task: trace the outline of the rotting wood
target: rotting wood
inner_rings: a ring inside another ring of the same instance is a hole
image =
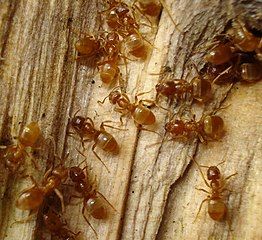
[[[161,141],[160,137],[154,133],[138,132],[132,121],[128,121],[124,126],[128,131],[110,130],[121,144],[120,156],[110,156],[98,150],[99,154],[110,168],[111,174],[107,172],[95,158],[93,154],[88,152],[88,163],[99,181],[99,191],[103,193],[118,211],[108,221],[97,221],[90,219],[98,234],[100,239],[156,239],[204,239],[260,239],[262,234],[256,226],[261,226],[261,211],[259,207],[261,200],[260,172],[261,146],[261,109],[257,109],[262,100],[260,94],[262,84],[253,85],[236,85],[229,94],[224,104],[232,104],[222,112],[228,129],[223,141],[197,147],[197,142],[186,144],[169,142],[153,146],[148,145]],[[70,151],[68,165],[75,165],[83,160],[74,147],[80,147],[80,142],[66,136],[68,117],[81,107],[81,115],[95,118],[96,127],[104,120],[118,121],[119,117],[108,102],[101,106],[96,102],[108,94],[108,89],[104,88],[97,76],[93,76],[87,67],[77,65],[74,60],[75,55],[74,44],[79,36],[78,30],[94,34],[98,28],[97,15],[97,1],[1,1],[0,14],[1,71],[0,119],[1,123],[1,140],[10,140],[10,136],[16,136],[22,127],[31,120],[39,121],[45,137],[53,136],[57,144],[58,155]],[[212,40],[213,36],[222,31],[228,19],[228,3],[224,1],[166,1],[182,33],[178,32],[165,11],[162,13],[156,37],[152,31],[151,36],[154,47],[150,58],[144,63],[132,62],[128,64],[129,75],[127,89],[128,94],[152,90],[160,77],[151,73],[160,73],[162,65],[170,66],[175,72],[176,77],[186,76],[189,71],[194,76],[194,70],[187,69],[191,58],[200,67],[202,54],[194,54],[202,45]],[[217,164],[223,156],[233,159],[221,166],[227,175],[236,170],[239,174],[230,182],[233,189],[241,188],[241,193],[230,194],[229,207],[233,231],[229,235],[227,224],[213,222],[205,214],[204,206],[197,221],[192,223],[200,203],[206,196],[193,188],[204,185],[190,158],[197,150],[196,158],[200,163]],[[1,226],[0,239],[34,239],[35,220],[24,224],[12,224],[15,220],[23,218],[28,214],[14,208],[14,202],[19,192],[31,183],[25,179],[13,180],[13,176],[4,175],[5,183],[1,189]],[[65,215],[72,230],[82,230],[83,239],[94,238],[92,230],[88,227],[80,213],[82,205],[68,206]],[[227,87],[217,88],[215,100],[206,110],[219,106],[227,91]],[[157,130],[163,135],[163,125],[167,118],[167,113],[161,110],[154,110],[158,120]],[[32,168],[28,169],[40,179],[46,167],[48,152],[39,159],[42,169],[41,175]],[[154,98],[154,90],[142,98]],[[201,116],[201,108],[195,108],[196,113]]]

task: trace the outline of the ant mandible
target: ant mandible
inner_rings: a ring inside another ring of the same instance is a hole
[[[136,125],[141,129],[148,130],[140,127],[140,125],[152,125],[156,122],[155,116],[152,111],[144,106],[143,107],[143,103],[151,103],[154,101],[148,100],[139,100],[138,102],[138,96],[144,94],[146,92],[138,94],[135,96],[135,102],[131,103],[127,95],[117,90],[113,90],[107,97],[105,97],[103,101],[97,101],[102,104],[105,102],[106,98],[109,98],[110,103],[114,105],[118,105],[114,108],[114,111],[121,113],[120,120],[123,125],[122,117],[130,114],[133,118]]]
[[[225,162],[225,161],[222,162],[215,166],[205,166],[199,165],[194,159],[194,161],[197,165],[197,166],[206,185],[211,191],[206,191],[208,190],[200,188],[202,189],[197,188],[197,189],[206,193],[209,194],[206,199],[203,200],[201,204],[197,213],[196,218],[200,212],[203,204],[208,201],[208,213],[210,217],[211,218],[216,221],[221,221],[225,218],[227,211],[227,207],[223,199],[223,197],[222,193],[228,189],[225,187],[228,180],[230,178],[236,175],[237,173],[232,174],[224,178],[221,177],[220,169],[217,167],[221,164]],[[208,183],[204,176],[204,175],[200,167],[204,167],[207,168],[207,179],[211,182],[209,183]]]
[[[70,122],[70,124],[75,132],[78,134],[81,139],[84,150],[84,142],[87,142],[94,141],[94,143],[92,147],[92,150],[95,155],[103,165],[104,165],[108,172],[109,172],[109,170],[102,160],[95,151],[95,148],[98,147],[107,152],[114,154],[118,154],[119,152],[119,146],[117,142],[113,136],[105,130],[105,127],[111,127],[109,128],[119,129],[112,126],[105,124],[107,121],[102,122],[99,130],[95,129],[94,123],[92,119],[88,117],[77,116],[77,114],[78,110],[74,115],[74,116]]]
[[[26,155],[28,155],[27,151],[25,150],[29,147],[33,147],[39,138],[41,134],[41,131],[37,122],[31,122],[24,128],[21,134],[18,138],[18,140],[17,144],[6,146],[5,147],[3,151],[2,157],[5,163],[6,168],[10,170],[11,172],[15,172],[23,163],[25,159]],[[37,166],[36,161],[35,163],[33,158],[32,160],[35,166]]]
[[[86,167],[82,169],[79,167],[71,167],[69,171],[69,175],[71,180],[74,184],[75,191],[81,195],[73,195],[70,197],[75,198],[83,198],[83,201],[82,214],[85,220],[92,229],[97,237],[97,234],[95,230],[85,215],[85,210],[87,210],[89,214],[93,217],[97,219],[104,219],[108,218],[108,211],[104,201],[105,201],[116,211],[115,209],[107,200],[101,193],[96,190],[96,183],[95,181],[91,181],[89,176],[88,175],[87,170],[85,175],[84,171]]]

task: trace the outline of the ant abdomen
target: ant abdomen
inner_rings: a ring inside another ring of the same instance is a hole
[[[154,115],[151,110],[145,107],[141,104],[139,104],[135,109],[132,115],[133,115],[135,122],[142,125],[153,125],[155,123],[156,119]]]
[[[139,58],[143,60],[147,58],[147,52],[148,54],[147,48],[144,41],[143,40],[137,33],[132,33],[132,34],[127,37],[126,36],[125,43],[129,54],[133,55],[135,57]]]
[[[86,203],[87,205],[87,209],[91,216],[97,219],[106,219],[108,216],[108,212],[106,206],[104,202],[101,198],[96,196],[93,196],[89,198]]]
[[[223,200],[219,197],[213,197],[212,199],[211,197],[208,203],[208,213],[211,218],[216,221],[220,221],[224,219],[227,211],[227,207]]]
[[[201,102],[203,101],[204,102],[210,98],[211,89],[211,85],[210,82],[202,78],[196,77],[195,77],[191,80],[192,88],[193,88],[192,93],[192,97],[197,100]]]
[[[222,118],[218,116],[214,115],[208,115],[204,117],[202,121],[203,121],[203,127],[204,135],[211,138],[212,139],[220,139],[224,133],[224,122]]]
[[[159,16],[160,13],[162,9],[162,5],[161,4],[156,2],[157,1],[147,0],[140,0],[139,3],[141,12],[142,12],[147,15],[152,17],[156,17]]]
[[[39,137],[41,132],[39,126],[37,122],[32,122],[26,126],[23,130],[20,136],[19,137],[19,141],[22,145],[26,147],[33,146],[36,142]]]
[[[100,77],[103,83],[104,82],[105,84],[109,84],[113,82],[117,77],[118,76],[120,71],[118,65],[115,63],[111,62],[107,62],[101,66],[100,69]]]
[[[235,21],[232,25],[232,28],[228,30],[228,34],[231,36],[234,43],[241,51],[247,52],[251,52],[256,50],[259,46],[261,40],[257,37],[252,34],[252,33],[248,31],[244,25],[244,24],[239,21]]]
[[[207,53],[205,57],[206,61],[212,64],[217,65],[223,64],[227,62],[232,58],[233,54],[231,48],[232,47],[228,44],[219,43],[218,45],[213,48]]]
[[[100,48],[100,42],[95,39],[94,37],[90,36],[83,38],[77,41],[75,45],[76,50],[80,53],[78,54],[85,55],[86,57],[90,57],[94,55]]]
[[[246,81],[247,82],[253,82],[261,80],[262,77],[261,64],[255,63],[242,63],[240,67],[241,76],[242,80]]]
[[[22,210],[32,210],[36,209],[43,203],[44,199],[44,194],[43,189],[36,187],[34,187],[23,191],[18,198],[16,202],[16,207]]]
[[[97,140],[97,146],[104,150],[105,151],[110,152],[116,154],[120,153],[119,152],[119,146],[117,142],[114,137],[110,134],[106,132],[103,131],[98,135]]]

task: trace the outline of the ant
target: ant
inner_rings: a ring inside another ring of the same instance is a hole
[[[209,79],[213,79],[213,83],[220,84],[226,83],[229,82],[233,83],[238,81],[245,82],[256,82],[262,79],[262,72],[260,71],[261,67],[261,62],[256,59],[253,54],[248,53],[237,53],[231,60],[231,62],[229,63],[224,64],[215,66],[207,64],[205,67],[205,71],[204,75]]]
[[[78,53],[78,55],[76,59],[77,61],[84,60],[88,60],[88,65],[93,66],[91,67],[96,66],[98,59],[100,59],[103,53],[102,48],[103,43],[103,39],[99,36],[91,36],[89,35],[83,38],[82,38],[76,42],[75,46],[76,50]]]
[[[102,160],[95,151],[95,148],[98,147],[105,151],[110,153],[117,154],[119,153],[119,146],[117,142],[113,136],[105,130],[105,127],[111,127],[109,128],[119,129],[105,124],[107,122],[102,122],[99,130],[95,128],[93,120],[91,118],[87,117],[78,116],[76,115],[79,110],[74,114],[74,116],[70,122],[71,125],[74,131],[78,134],[81,139],[84,150],[84,142],[87,142],[94,141],[94,145],[92,146],[92,150],[95,155],[103,165],[104,165],[108,172],[109,172],[109,170]]]
[[[130,15],[130,10],[128,5],[124,3],[117,1],[106,1],[109,5],[109,9],[108,9],[103,12],[109,12],[106,18],[107,25],[115,32],[121,36],[128,55],[132,54],[131,55],[142,60],[146,59],[148,54],[148,50],[144,40],[139,31],[139,26],[134,17]]]
[[[70,240],[75,240],[76,238],[81,232],[79,232],[75,233],[66,227],[67,225],[67,223],[62,220],[60,215],[50,208],[49,208],[47,212],[43,214],[43,220],[44,224],[47,229],[51,234],[51,235],[57,237],[58,239],[65,240],[63,239]]]
[[[62,193],[58,190],[58,187],[64,182],[65,182],[68,177],[68,168],[65,167],[61,164],[57,166],[58,167],[48,169],[45,174],[42,182],[40,186],[31,175],[30,178],[34,185],[31,187],[21,192],[16,202],[16,205],[19,209],[24,210],[36,211],[42,204],[46,196],[50,195],[51,193],[55,192],[61,201],[62,211],[64,211],[64,204],[63,197]],[[29,217],[32,214],[30,213]]]
[[[41,134],[41,131],[37,122],[31,122],[24,128],[21,134],[18,138],[18,140],[17,144],[12,145],[8,146],[4,146],[2,157],[5,162],[5,165],[7,169],[12,172],[16,172],[19,167],[24,163],[25,158],[28,154],[26,150],[29,147],[33,147],[39,138]],[[37,165],[33,158],[31,159],[36,167]]]
[[[171,120],[165,124],[165,128],[166,132],[170,133],[172,138],[172,139],[181,138],[189,139],[190,137],[195,136],[197,135],[201,142],[205,143],[208,140],[215,140],[219,139],[223,136],[224,130],[224,122],[222,118],[216,115],[212,114],[208,115],[203,115],[199,121],[195,121],[195,115],[192,120],[186,121],[184,121],[180,119]]]
[[[135,0],[133,4],[140,13],[141,11],[141,14],[145,14],[151,17],[158,17],[160,14],[162,10],[162,6],[160,2],[156,0]],[[137,1],[139,6],[136,5],[136,3]]]
[[[152,125],[154,124],[156,120],[154,115],[152,111],[143,105],[143,103],[152,103],[152,101],[150,100],[142,100],[138,101],[138,96],[143,94],[145,93],[141,93],[135,96],[135,102],[131,103],[127,95],[117,90],[113,90],[107,97],[105,97],[103,101],[97,101],[102,104],[105,102],[106,98],[109,98],[110,103],[114,105],[118,105],[114,108],[114,111],[121,113],[120,120],[123,125],[122,117],[127,115],[131,115],[133,118],[135,123],[140,129],[141,125]],[[143,128],[142,128],[144,130],[148,130]]]
[[[211,88],[211,83],[202,77],[198,71],[195,66],[194,66],[198,74],[198,76],[193,78],[190,82],[187,81],[183,79],[177,79],[169,80],[162,82],[158,83],[155,87],[157,93],[156,94],[156,102],[160,101],[159,100],[160,95],[166,96],[168,98],[173,102],[174,98],[178,100],[184,100],[188,94],[189,94],[191,98],[196,100],[200,102],[204,102],[208,100],[210,96]]]
[[[92,183],[92,182],[88,175],[87,170],[85,175],[84,170],[88,167],[86,167],[82,169],[79,167],[71,167],[69,171],[69,176],[71,180],[74,184],[75,191],[81,195],[72,195],[71,198],[83,198],[83,201],[82,214],[85,220],[92,229],[97,237],[97,234],[95,230],[88,220],[85,214],[85,210],[87,210],[90,215],[96,219],[107,219],[108,217],[108,212],[106,204],[105,206],[105,201],[116,211],[115,209],[107,200],[101,193],[96,190],[96,184]]]
[[[236,80],[240,79],[240,81],[249,82],[254,82],[260,80],[262,76],[260,69],[261,65],[261,61],[259,59],[260,51],[262,43],[261,38],[257,37],[247,30],[243,23],[239,21],[234,21],[231,26],[227,31],[224,37],[217,36],[218,41],[214,42],[215,46],[206,54],[205,59],[210,65],[208,70],[211,74],[209,75],[215,74],[213,82],[216,83],[223,83],[229,81]]]
[[[99,67],[100,71],[100,77],[102,81],[103,82],[107,84],[113,83],[115,79],[117,79],[120,73],[120,68],[119,70],[118,63],[119,61],[122,56],[120,51],[121,47],[119,35],[115,32],[111,32],[106,35],[104,42],[103,48],[105,57],[104,57],[103,61],[96,63]]]
[[[61,209],[60,201],[56,194],[53,193],[48,196],[45,199],[41,209],[41,213],[39,214],[41,217],[41,221],[40,226],[44,225],[45,229],[50,233],[52,237],[55,237],[55,239],[68,240],[75,240],[77,236],[81,233],[80,231],[76,233],[75,233],[69,229],[68,229],[66,220],[63,220],[61,214],[58,212],[62,210]],[[42,231],[43,229],[40,230],[36,232],[38,233],[37,239],[44,239],[42,235]]]
[[[259,48],[261,48],[261,38],[257,37],[250,32],[249,32],[245,26],[241,21],[237,20],[233,22],[232,21],[232,26],[227,32],[227,34],[231,37],[232,41],[237,48],[244,52],[248,52],[259,51]]]
[[[225,188],[228,179],[236,175],[237,173],[232,174],[224,178],[221,177],[221,173],[218,167],[221,164],[225,162],[225,161],[222,162],[215,166],[204,166],[200,165],[193,159],[197,166],[206,185],[211,191],[207,191],[206,189],[198,188],[196,189],[202,191],[208,194],[207,198],[202,201],[197,214],[196,219],[200,212],[203,204],[204,202],[208,202],[208,213],[210,217],[211,218],[216,221],[221,221],[225,218],[227,211],[227,207],[223,199],[223,197],[222,193],[229,189]],[[206,180],[202,171],[200,167],[204,167],[207,168],[207,180]],[[207,181],[208,179],[210,182],[209,184]]]

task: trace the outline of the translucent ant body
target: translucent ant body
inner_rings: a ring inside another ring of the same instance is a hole
[[[81,195],[74,195],[71,197],[78,198],[83,198],[83,201],[82,214],[85,220],[95,233],[97,235],[96,231],[95,230],[90,223],[85,215],[85,210],[87,210],[89,214],[93,217],[97,219],[104,219],[108,218],[108,212],[107,207],[105,204],[105,200],[114,210],[114,207],[107,201],[103,195],[96,190],[96,186],[94,186],[88,177],[88,176],[87,172],[85,175],[84,170],[79,167],[71,167],[70,170],[70,177],[71,181],[76,185],[74,187],[76,192]],[[102,197],[103,199],[100,198]]]
[[[63,211],[64,209],[63,196],[59,190],[58,189],[59,186],[64,182],[65,182],[68,177],[68,169],[60,165],[53,169],[49,169],[45,174],[44,178],[41,184],[41,186],[39,186],[35,180],[30,176],[31,179],[34,184],[34,186],[30,188],[23,191],[22,192],[19,196],[16,202],[16,205],[19,209],[24,210],[30,210],[34,211],[38,209],[42,204],[46,196],[52,193],[53,192],[55,192],[60,199],[62,208]]]
[[[106,122],[102,122],[99,130],[95,129],[94,123],[91,118],[87,117],[88,118],[85,118],[81,116],[76,116],[76,114],[75,114],[70,123],[75,132],[79,135],[82,141],[82,143],[87,142],[94,141],[94,145],[92,146],[92,150],[96,157],[100,160],[103,165],[107,168],[106,166],[98,155],[95,151],[95,148],[98,147],[107,152],[113,153],[114,154],[118,154],[119,152],[119,146],[117,142],[113,136],[105,130],[105,127],[115,128],[113,127],[104,123]]]
[[[258,50],[262,47],[261,44],[261,38],[255,36],[250,32],[247,29],[244,24],[240,21],[234,21],[232,24],[232,28],[230,28],[227,32],[227,34],[231,37],[234,44],[237,48],[244,52],[252,52]]]
[[[66,240],[75,240],[78,234],[79,236],[80,232],[76,233],[75,233],[66,227],[67,225],[67,223],[62,220],[60,215],[50,208],[49,208],[46,213],[43,214],[43,221],[45,226],[52,236],[59,238],[57,239]]]
[[[233,57],[232,44],[230,43],[219,43],[214,47],[206,54],[205,59],[208,62],[214,65],[220,65],[229,62],[232,57]]]
[[[254,55],[243,53],[236,53],[229,63],[227,63],[220,65],[214,65],[206,64],[205,69],[204,78],[209,79],[213,79],[213,83],[219,84],[228,83],[233,83],[238,81],[245,82],[255,82],[261,80],[262,76],[262,72],[260,71],[261,67],[261,62],[257,60],[254,56]]]
[[[167,97],[171,100],[175,99],[180,100],[185,99],[188,94],[192,99],[195,99],[200,102],[204,102],[209,98],[211,90],[211,86],[210,82],[200,77],[194,77],[189,83],[188,81],[181,79],[176,79],[158,83],[155,88],[157,93],[156,96],[156,102],[158,102],[160,95],[166,96]]]
[[[144,106],[143,107],[143,103],[153,102],[149,100],[142,100],[138,101],[138,96],[143,94],[145,93],[143,93],[136,95],[135,99],[135,103],[131,103],[127,95],[116,90],[114,90],[101,102],[99,102],[103,104],[106,98],[108,97],[111,104],[116,105],[118,105],[113,109],[117,112],[121,113],[120,121],[122,122],[122,117],[127,115],[131,115],[133,117],[134,121],[137,125],[152,125],[154,124],[156,120],[154,115],[152,111]]]
[[[109,32],[106,36],[104,40],[103,49],[103,57],[102,61],[98,62],[98,64],[100,71],[100,77],[103,82],[107,84],[113,83],[118,77],[120,73],[120,70],[118,66],[119,65],[119,61],[122,56],[121,52],[121,48],[120,39],[118,34],[114,32]]]
[[[127,54],[130,54],[137,58],[139,58],[143,60],[146,59],[148,50],[144,40],[139,31],[139,26],[138,24],[132,15],[130,9],[128,5],[120,1],[106,1],[109,5],[109,9],[104,12],[109,12],[106,17],[106,21],[109,27],[123,38],[123,42],[127,52]]]
[[[37,122],[32,122],[26,126],[23,130],[21,134],[18,138],[18,140],[17,144],[11,145],[6,147],[3,151],[2,157],[5,162],[5,164],[6,168],[10,170],[11,172],[15,172],[23,163],[25,159],[26,155],[28,155],[27,151],[25,150],[29,147],[33,147],[34,145],[37,141],[41,133],[40,129]],[[35,161],[34,164],[36,165]],[[34,161],[33,158],[32,161]]]
[[[204,189],[196,189],[206,193],[209,194],[206,199],[203,200],[198,211],[196,218],[201,210],[202,206],[204,202],[208,202],[208,213],[210,217],[211,218],[216,221],[221,221],[225,218],[227,211],[227,207],[223,199],[223,197],[222,193],[227,190],[229,189],[225,188],[227,180],[233,176],[234,176],[238,173],[235,173],[225,178],[222,178],[221,175],[220,171],[218,167],[219,163],[217,166],[201,166],[194,160],[196,163],[203,179],[206,185],[211,191],[208,191]],[[204,175],[200,167],[204,167],[208,168],[207,171],[207,179],[211,182],[209,183],[208,183],[204,176]],[[222,161],[220,164],[223,163]]]
[[[91,66],[96,66],[97,61],[100,59],[103,53],[102,51],[103,39],[102,40],[100,36],[87,36],[81,39],[76,42],[75,47],[78,53],[76,60],[86,60],[90,63],[87,63]]]
[[[162,8],[162,6],[160,2],[156,0],[136,0],[134,4],[137,2],[138,2],[138,10],[143,14],[145,14],[151,17],[158,17],[160,15]]]
[[[208,140],[216,140],[221,138],[224,132],[224,123],[222,118],[216,115],[204,115],[198,122],[194,119],[188,121],[184,121],[179,119],[171,120],[172,121],[166,123],[165,128],[166,132],[170,133],[173,139],[182,138],[188,139],[192,137],[197,135],[199,138],[201,142],[205,142]]]

